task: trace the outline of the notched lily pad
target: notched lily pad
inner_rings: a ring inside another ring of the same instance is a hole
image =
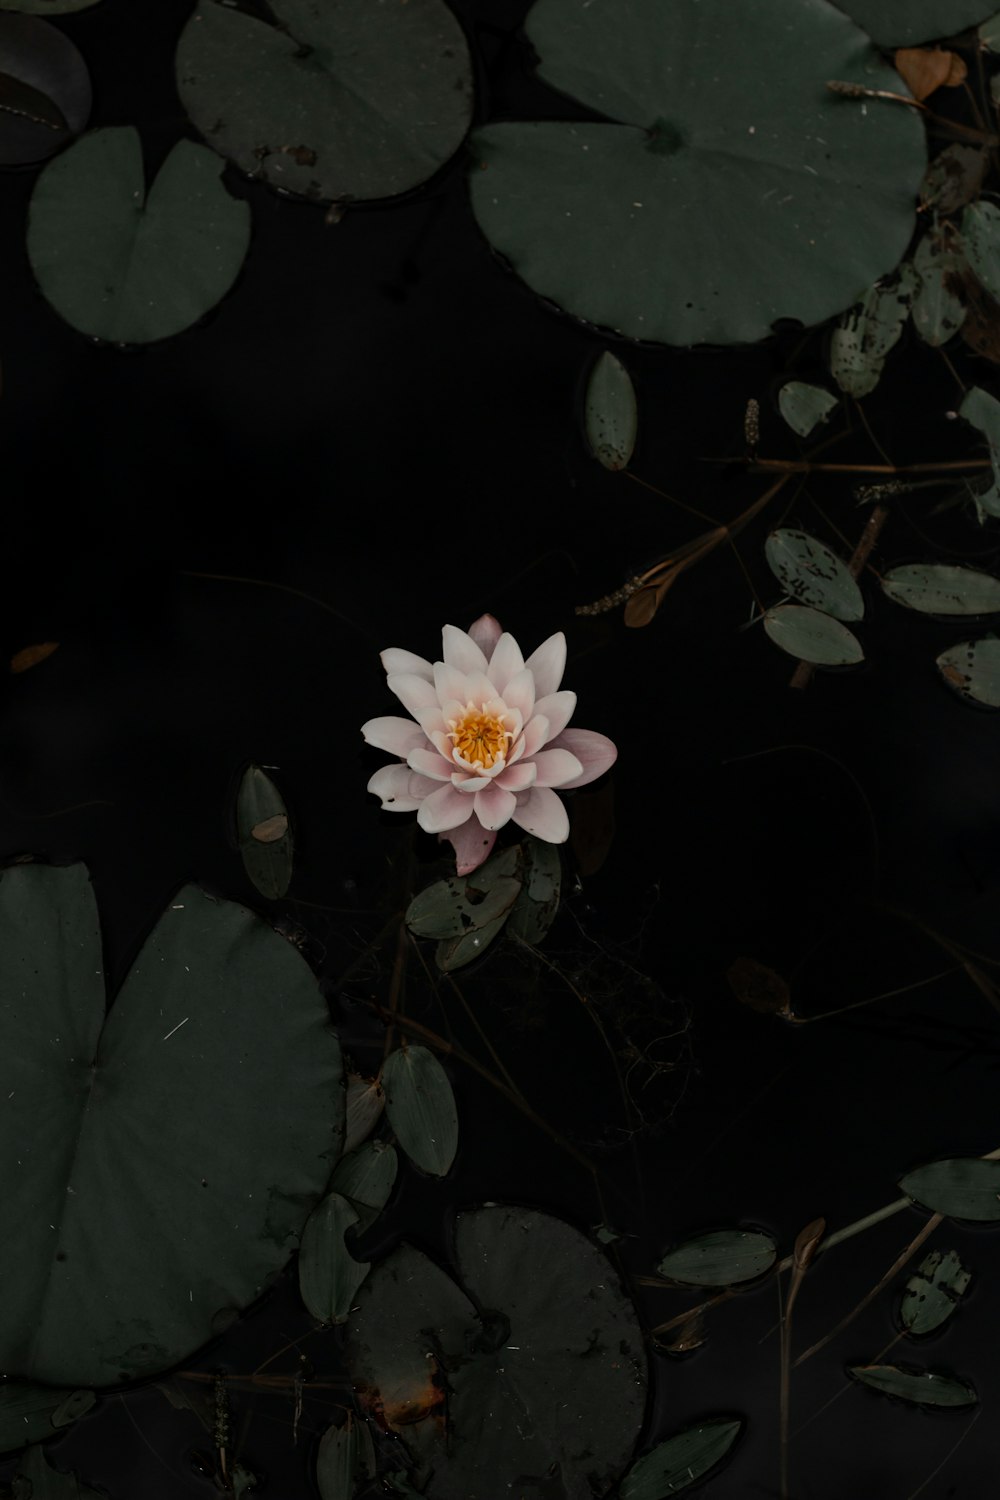
[[[417,1467],[410,1479],[438,1500],[464,1500],[480,1492],[486,1474],[491,1495],[543,1492],[554,1465],[560,1479],[560,1500],[592,1500],[616,1482],[638,1436],[645,1402],[646,1366],[641,1332],[634,1312],[602,1250],[560,1219],[528,1209],[496,1206],[458,1215],[455,1239],[457,1281],[414,1248],[403,1245],[372,1270],[348,1326],[348,1365],[362,1404],[402,1438]]]
[[[291,881],[294,859],[294,841],[284,801],[274,782],[259,766],[251,765],[242,777],[237,795],[236,814],[237,836],[246,874],[260,894],[271,901],[285,896]]]
[[[950,1408],[974,1405],[978,1398],[971,1386],[953,1377],[927,1371],[913,1371],[894,1365],[850,1366],[848,1373],[862,1383],[882,1393],[918,1405]]]
[[[801,531],[781,527],[769,534],[765,546],[765,555],[769,566],[787,594],[791,595],[798,603],[818,609],[842,621],[860,622],[864,614],[864,603],[860,588],[845,563],[817,539]]]
[[[743,1427],[742,1420],[715,1419],[705,1420],[665,1441],[636,1461],[626,1475],[619,1492],[620,1500],[664,1500],[690,1486],[728,1457]]]
[[[734,1285],[757,1278],[772,1268],[777,1256],[777,1247],[771,1236],[759,1231],[732,1229],[711,1232],[691,1238],[667,1253],[658,1265],[658,1270],[664,1277],[683,1284],[714,1287]]]
[[[951,1158],[928,1163],[905,1175],[899,1182],[900,1188],[917,1203],[947,1217],[979,1222],[1000,1222],[1000,1161],[971,1158]]]
[[[954,1313],[971,1280],[971,1272],[964,1267],[957,1252],[933,1251],[925,1257],[913,1275],[908,1278],[900,1305],[900,1319],[905,1329],[917,1338],[937,1330]]]
[[[31,16],[6,14],[0,7],[0,167],[20,166],[44,162],[63,149],[85,128],[92,107],[91,85],[86,63],[74,43],[59,29]]]

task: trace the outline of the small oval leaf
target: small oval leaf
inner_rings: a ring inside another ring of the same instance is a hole
[[[863,1383],[880,1392],[919,1405],[942,1407],[961,1407],[975,1404],[978,1398],[970,1386],[954,1378],[926,1371],[912,1372],[893,1365],[850,1366],[848,1373]]]
[[[695,1426],[663,1442],[635,1462],[625,1476],[620,1489],[620,1500],[665,1500],[692,1484],[727,1457],[743,1426],[741,1421],[720,1419],[700,1422]]]
[[[358,1232],[363,1233],[378,1216],[390,1197],[398,1169],[398,1158],[393,1146],[379,1141],[364,1143],[344,1156],[338,1164],[331,1180],[331,1188],[349,1200],[358,1217]]]
[[[353,1500],[359,1479],[371,1477],[375,1471],[373,1443],[367,1425],[349,1411],[345,1423],[327,1428],[320,1441],[316,1463],[316,1479],[322,1500]]]
[[[514,904],[521,890],[520,881],[512,877],[503,877],[491,883],[484,895],[482,885],[477,883],[478,871],[467,879],[449,878],[436,882],[417,895],[407,908],[405,921],[415,936],[441,939],[462,936],[490,926],[498,917],[503,920]]]
[[[913,263],[918,279],[918,288],[912,304],[911,313],[914,325],[920,337],[932,347],[939,347],[948,341],[961,327],[967,312],[965,301],[954,291],[965,262],[948,237],[939,231],[931,230],[922,236],[914,253]]]
[[[967,700],[994,708],[1000,708],[1000,639],[992,636],[959,643],[937,656],[936,664],[946,683]]]
[[[988,200],[979,199],[968,204],[963,211],[961,229],[965,259],[979,283],[995,298],[1000,298],[1000,207]]]
[[[921,206],[931,208],[941,215],[953,213],[978,195],[989,164],[989,154],[983,147],[954,143],[946,146],[935,157],[926,170],[919,195]]]
[[[912,564],[895,568],[882,576],[882,587],[887,596],[899,604],[923,613],[947,617],[1000,613],[1000,579],[979,571],[953,564]]]
[[[906,262],[888,284],[878,284],[870,288],[861,301],[844,315],[830,335],[829,366],[831,375],[844,393],[857,399],[869,394],[878,383],[886,358],[901,336],[916,287],[916,279],[911,265]]]
[[[755,1279],[769,1270],[776,1259],[777,1247],[773,1239],[763,1232],[734,1229],[710,1232],[688,1240],[666,1254],[658,1266],[659,1273],[671,1280],[691,1285],[706,1286],[729,1286]]]
[[[798,381],[788,381],[779,389],[778,404],[781,415],[791,428],[801,437],[807,437],[817,425],[827,420],[831,412],[838,404],[838,397],[822,387]]]
[[[298,1265],[300,1294],[309,1312],[322,1323],[343,1323],[349,1314],[357,1291],[368,1272],[370,1264],[355,1260],[346,1247],[344,1236],[346,1230],[357,1225],[359,1217],[349,1202],[337,1192],[330,1192],[315,1209],[307,1220],[302,1235]]]
[[[561,864],[558,846],[528,836],[521,845],[523,886],[508,920],[508,932],[530,944],[537,944],[543,939],[554,919],[559,903],[561,883]]]
[[[638,421],[638,408],[633,384],[626,368],[611,352],[605,349],[595,362],[588,381],[585,400],[585,427],[588,444],[593,455],[602,466],[612,471],[619,471],[626,468],[634,451]]]
[[[285,804],[274,782],[259,766],[251,765],[244,774],[237,794],[236,821],[239,846],[246,874],[260,894],[271,901],[284,897],[289,887],[293,869],[294,846]]]
[[[945,1216],[978,1222],[1000,1222],[1000,1161],[975,1158],[951,1158],[928,1163],[905,1175],[898,1183],[902,1191],[922,1206]]]
[[[933,1251],[926,1256],[915,1272],[907,1281],[900,1304],[900,1319],[907,1331],[917,1337],[931,1333],[941,1326],[955,1311],[959,1301],[969,1286],[971,1274],[962,1264],[957,1252]]]
[[[781,605],[767,611],[763,618],[764,629],[770,639],[788,654],[816,665],[838,666],[857,664],[865,658],[859,641],[844,624],[831,616],[814,609],[798,605]]]
[[[374,1079],[369,1079],[357,1074],[349,1074],[347,1079],[344,1151],[345,1155],[366,1140],[380,1117],[384,1108],[384,1095],[380,1084]]]
[[[451,1084],[443,1067],[429,1050],[420,1046],[407,1046],[392,1052],[386,1060],[382,1074],[387,1119],[407,1156],[422,1170],[434,1176],[446,1176],[454,1160],[458,1137],[458,1118]]]
[[[844,562],[822,543],[802,531],[783,528],[774,531],[766,538],[765,553],[767,563],[785,591],[800,603],[820,610],[842,621],[860,621],[864,614],[864,601],[859,586]]]

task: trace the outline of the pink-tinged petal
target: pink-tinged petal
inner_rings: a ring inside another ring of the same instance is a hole
[[[417,820],[421,828],[430,833],[444,832],[465,822],[472,816],[474,799],[459,792],[450,783],[439,787],[420,803]]]
[[[457,875],[463,876],[471,873],[483,863],[490,854],[496,839],[496,831],[484,829],[474,815],[465,823],[452,830],[442,832],[439,836],[440,841],[446,840],[452,844],[456,855]]]
[[[491,614],[485,613],[470,625],[468,635],[480,647],[488,661],[502,633],[501,625]]]
[[[524,791],[534,783],[537,774],[535,760],[507,766],[495,779],[496,784],[513,793]]]
[[[399,648],[389,648],[380,653],[380,659],[388,676],[415,675],[429,682],[432,678],[433,669],[429,662],[415,654]]]
[[[454,744],[447,732],[440,730],[434,730],[428,736],[432,743],[442,756],[451,761],[454,749]]]
[[[566,641],[562,632],[558,632],[550,637],[537,648],[527,660],[525,666],[533,672],[536,696],[543,697],[552,694],[559,688],[566,662]]]
[[[388,679],[388,686],[408,711],[417,719],[421,712],[432,708],[439,712],[438,700],[433,684],[414,674],[391,675]]]
[[[395,716],[386,716],[367,721],[361,729],[365,742],[375,747],[405,758],[415,748],[426,745],[426,736],[420,727],[411,720]]]
[[[562,784],[561,791],[585,785],[596,779],[614,764],[617,758],[617,748],[609,738],[597,732],[580,729],[570,728],[562,731],[551,743],[548,749],[566,749],[579,760],[583,769],[581,774],[570,781]]]
[[[561,690],[536,700],[534,713],[543,715],[549,722],[549,737],[550,741],[566,727],[576,707],[577,695],[571,690]]]
[[[506,686],[514,677],[522,671],[525,665],[522,652],[513,636],[505,632],[500,637],[490,658],[487,673],[490,679],[496,686],[499,693],[506,698]]]
[[[443,662],[434,663],[433,679],[438,701],[446,718],[455,716],[453,709],[454,705],[464,706],[468,700],[468,675],[456,667]]]
[[[460,791],[467,794],[476,792],[491,785],[491,779],[487,776],[482,776],[474,772],[466,774],[460,771],[453,770],[450,777],[451,783]]]
[[[549,740],[549,721],[544,715],[536,714],[525,727],[521,739],[518,743],[520,754],[518,758],[535,755]],[[512,761],[516,758],[512,755]]]
[[[486,655],[473,638],[467,633],[451,625],[445,625],[442,632],[442,646],[444,662],[464,673],[485,672],[487,663]]]
[[[428,740],[434,741],[435,734],[446,733],[447,725],[439,705],[435,703],[429,707],[418,711],[415,715],[416,721]],[[442,753],[448,754],[447,750]]]
[[[398,812],[408,812],[418,809],[423,798],[412,794],[410,784],[412,774],[407,766],[402,764],[395,764],[380,768],[371,778],[367,785],[367,790],[380,798],[383,809]]]
[[[579,759],[567,749],[559,748],[548,748],[533,756],[530,763],[535,765],[537,770],[536,785],[544,787],[562,787],[570,783],[582,774],[583,766]]]
[[[452,769],[451,763],[436,751],[428,748],[425,740],[423,746],[412,750],[407,757],[407,763],[412,770],[436,782],[443,782],[451,779]]]
[[[462,701],[466,705],[470,700],[478,711],[486,703],[487,710],[500,714],[503,710],[503,700],[499,699],[496,687],[485,672],[473,672],[466,675],[467,697]]]
[[[513,793],[505,790],[494,783],[477,793],[475,799],[475,814],[484,828],[496,830],[505,825],[510,819],[517,807],[517,800]]]
[[[535,704],[535,685],[533,676],[530,670],[524,668],[509,680],[503,693],[503,699],[509,710],[520,712],[523,722],[530,720]]]
[[[569,823],[565,808],[556,793],[549,788],[534,786],[518,798],[518,805],[513,815],[513,821],[527,832],[549,843],[563,843],[569,836]]]

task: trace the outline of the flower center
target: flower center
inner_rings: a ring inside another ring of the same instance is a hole
[[[486,770],[490,770],[501,756],[505,758],[513,734],[505,729],[501,720],[485,711],[485,705],[480,711],[470,702],[463,718],[459,720],[449,720],[449,734],[459,755],[468,763]]]

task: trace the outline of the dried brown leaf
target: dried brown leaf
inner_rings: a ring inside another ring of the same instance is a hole
[[[255,825],[251,830],[252,837],[258,842],[267,844],[277,842],[284,836],[288,829],[288,817],[283,814],[276,814]]]
[[[10,672],[14,674],[22,673],[37,665],[53,654],[58,648],[60,642],[46,642],[26,647],[20,650],[11,657],[9,667]]]
[[[727,979],[736,998],[739,1002],[760,1013],[787,1015],[791,1014],[790,990],[785,980],[776,972],[754,959],[746,956],[739,956],[727,970]]]
[[[948,82],[952,67],[953,54],[938,48],[899,48],[894,54],[894,66],[907,85],[916,100],[921,102],[937,89]]]

